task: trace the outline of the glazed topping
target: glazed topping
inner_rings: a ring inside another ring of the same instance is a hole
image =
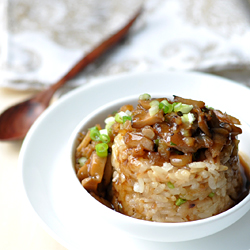
[[[225,165],[225,159],[220,159],[220,154],[223,148],[226,150],[231,150],[230,145],[236,148],[235,142],[236,136],[241,133],[241,129],[234,124],[240,124],[239,120],[220,111],[206,107],[204,102],[174,96],[173,100],[166,98],[151,99],[148,94],[143,94],[139,99],[137,107],[133,110],[131,115],[132,119],[128,121],[132,130],[124,132],[124,141],[128,148],[132,149],[132,154],[137,157],[141,156],[149,158],[153,164],[160,165],[164,162],[169,162],[176,166],[180,167],[185,166],[192,161],[207,160],[215,162],[222,161]],[[112,132],[114,136],[124,129],[113,125]]]

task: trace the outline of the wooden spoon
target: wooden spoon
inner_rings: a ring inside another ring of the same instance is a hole
[[[103,42],[92,51],[85,56],[63,77],[59,81],[52,85],[47,89],[37,94],[37,95],[30,99],[15,105],[9,108],[3,112],[0,116],[0,140],[14,140],[23,139],[27,133],[31,126],[38,117],[49,105],[51,99],[56,90],[58,89],[88,65],[117,43],[123,38],[139,15],[141,10],[136,13],[136,14],[123,28],[109,38]]]

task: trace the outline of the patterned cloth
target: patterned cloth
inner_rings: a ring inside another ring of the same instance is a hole
[[[159,70],[193,70],[215,72],[222,75],[229,70],[233,79],[233,72],[244,71],[244,74],[250,75],[250,7],[249,2],[242,0],[145,0],[142,14],[127,37],[115,48],[90,65],[74,79],[70,81],[68,86],[74,87],[85,83],[94,78],[128,72],[141,72]],[[3,6],[2,19],[6,18],[6,25],[2,24],[1,56],[5,70],[4,79],[0,85],[16,88],[41,88],[58,80],[84,55],[106,38],[116,31],[130,19],[138,9],[143,0],[52,0],[9,0],[7,5]]]

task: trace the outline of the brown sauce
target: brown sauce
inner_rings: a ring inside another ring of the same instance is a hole
[[[243,179],[243,189],[237,200],[234,202],[237,204],[243,200],[249,193],[250,189],[250,158],[247,156],[241,153],[239,153],[240,164],[240,168]]]

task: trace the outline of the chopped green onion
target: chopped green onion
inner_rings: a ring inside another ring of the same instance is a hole
[[[180,199],[179,197],[175,203],[176,206],[179,206],[186,202],[186,200],[181,198]]]
[[[181,129],[181,133],[182,135],[188,137],[186,136],[190,136],[190,131],[186,129]]]
[[[160,102],[164,105],[168,105],[170,103],[166,100],[164,100]]]
[[[110,141],[110,137],[106,134],[101,134],[100,136],[100,140],[104,143],[109,143]]]
[[[159,102],[159,109],[164,109],[165,105],[161,102],[160,104]]]
[[[172,146],[176,146],[178,144],[176,144],[171,141],[170,142],[171,147]]]
[[[128,110],[125,111],[125,112],[127,116],[132,116],[132,112]]]
[[[152,106],[149,110],[150,117],[151,116],[153,116],[158,113],[159,109],[159,106],[157,105]]]
[[[90,131],[90,138],[95,141],[99,141],[100,139],[100,133],[97,127],[96,126],[89,129]]]
[[[151,98],[152,97],[148,94],[147,93],[143,94],[139,96],[139,100],[150,100]]]
[[[157,106],[159,106],[159,101],[155,100],[154,100],[150,102],[150,107]]]
[[[95,146],[96,152],[99,157],[106,157],[108,154],[108,145],[105,143],[100,143]]]
[[[204,106],[208,109],[213,110],[215,109],[213,107],[209,107],[208,105]]]
[[[211,198],[216,194],[212,192],[207,196]]]
[[[131,116],[124,116],[122,117],[123,123],[123,124],[128,120],[130,120],[131,122],[132,118]]]
[[[195,117],[193,113],[189,113],[187,114],[182,114],[184,115],[180,118],[182,118],[182,122],[184,123],[188,123],[193,124],[194,120],[195,122]]]
[[[181,103],[176,103],[174,106],[174,110],[175,112],[179,112],[179,111],[183,113],[183,114],[187,114],[188,113],[193,109],[193,105],[190,105],[184,104],[180,102]]]
[[[79,166],[83,166],[87,160],[87,158],[85,157],[81,157],[78,161],[78,163],[81,165]]]
[[[99,134],[104,134],[108,135],[108,133],[107,129],[102,129],[98,131],[101,133]]]
[[[109,134],[111,132],[111,128],[112,126],[115,122],[114,123],[110,123],[106,124],[105,128],[108,132]]]
[[[177,106],[181,104],[180,102],[175,102],[171,105],[173,105],[173,110],[175,107],[176,106]]]
[[[118,112],[115,116],[115,121],[119,123],[120,123],[124,122],[122,120],[122,115],[121,117],[119,113]]]
[[[107,130],[108,134],[111,130],[112,125],[115,123],[115,118],[113,117],[109,117],[105,119],[106,127],[105,125],[105,129]]]
[[[115,123],[115,118],[113,117],[109,117],[107,118],[106,118],[104,122],[106,123],[104,124]]]
[[[115,115],[115,121],[119,123],[123,123],[123,117],[128,115],[124,112],[122,111],[118,113]]]
[[[158,147],[159,145],[159,139],[155,139],[154,142]]]
[[[193,105],[182,104],[182,107],[180,111],[184,114],[187,114],[188,113],[193,109]]]
[[[164,100],[160,102],[159,107],[161,109],[163,109],[163,111],[165,114],[170,113],[173,111],[173,105],[168,102],[167,100]]]
[[[159,109],[159,101],[155,100],[154,100],[150,102],[150,105],[151,109],[150,107],[149,112],[150,116],[152,116],[158,113]]]
[[[173,103],[173,108],[174,112],[176,112],[180,111],[182,103],[180,102],[176,103]]]
[[[167,185],[170,189],[174,189],[175,187],[173,183],[169,182],[168,181]]]

